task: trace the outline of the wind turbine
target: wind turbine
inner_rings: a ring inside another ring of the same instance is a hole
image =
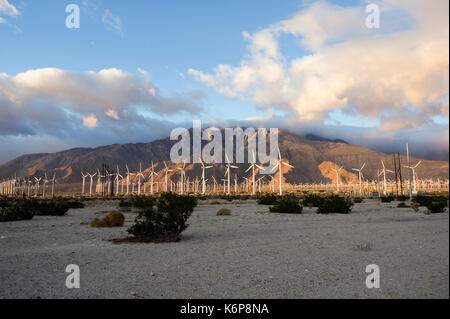
[[[164,160],[165,170],[165,192],[168,192],[168,172],[172,172],[174,170],[170,170],[167,165],[165,161]]]
[[[88,174],[85,175],[82,171],[81,173],[82,177],[82,193],[84,196],[85,190],[85,181],[88,176]]]
[[[140,195],[141,191],[141,176],[144,180],[144,175],[142,173],[142,164],[140,161],[139,172],[137,173],[138,179],[138,195]]]
[[[184,162],[183,161],[183,166],[178,168],[180,171],[180,192],[182,196],[184,193],[184,185],[185,171],[185,167],[186,163]]]
[[[364,177],[362,171],[366,164],[365,162],[360,169],[356,169],[354,168],[351,170],[356,171],[357,171],[359,176],[360,193],[361,196],[362,194],[362,180]]]
[[[52,188],[51,195],[52,193],[52,198],[54,198],[54,192],[56,180],[56,173],[54,173],[53,176],[53,178],[49,181],[52,182]]]
[[[46,185],[49,181],[47,177],[46,171],[44,174],[43,185],[43,196],[41,197],[45,198],[46,186]]]
[[[115,179],[116,185],[116,194],[120,193],[119,192],[119,185],[120,177],[123,181],[123,177],[120,173],[119,167],[117,164],[117,171]],[[123,190],[123,182],[122,184],[122,192]]]
[[[36,191],[36,196],[38,196],[38,194],[40,186],[40,181],[42,180],[42,176],[41,178],[38,178],[34,177],[34,178],[36,182],[36,188],[37,186]]]
[[[337,182],[336,180],[337,192],[341,191],[340,190],[340,171],[344,168],[341,166],[340,168],[336,169],[332,168],[332,170],[336,172],[336,174]]]
[[[204,195],[206,192],[206,185],[205,174],[205,170],[213,167],[212,165],[210,166],[205,166],[205,164],[201,158],[200,158],[202,169],[202,194]]]
[[[394,171],[386,169],[385,165],[383,161],[384,160],[381,160],[382,166],[383,168],[381,172],[383,176],[384,190],[384,195],[388,194],[387,193],[387,189],[386,176],[386,172],[394,173]]]
[[[154,193],[154,175],[158,176],[158,175],[154,170],[154,164],[152,160],[152,165],[150,170],[151,186],[151,195],[155,194]]]
[[[414,193],[416,193],[416,178],[417,174],[415,170],[423,161],[422,160],[420,161],[414,166],[404,166],[404,167],[412,170],[413,183]]]
[[[278,165],[279,175],[279,194],[281,197],[282,193],[282,175],[283,177],[282,171],[282,167],[283,165],[287,166],[291,168],[295,168],[295,167],[286,162],[283,162],[282,160],[281,153],[279,147],[278,148],[278,157],[277,164],[275,164],[271,171],[271,172],[275,172]]]
[[[92,174],[88,173],[88,174],[90,178],[90,191],[89,196],[93,195],[92,194],[92,191],[93,179],[97,174],[98,173]]]
[[[252,160],[251,165],[245,172],[246,174],[251,168],[252,170],[252,185],[253,183],[252,195],[255,195],[255,174],[255,167],[257,167],[263,170],[264,170],[264,168],[256,164],[255,154],[253,150],[252,152],[252,156],[253,156]]]
[[[231,168],[235,168],[238,169],[239,167],[231,165],[228,157],[226,153],[225,154],[225,155],[227,162],[226,166],[227,168],[224,176],[227,177],[227,194],[229,195],[231,193],[230,184],[230,180]]]
[[[126,171],[127,169],[126,179],[127,191],[126,193],[128,196],[129,192],[130,180],[130,176],[134,175],[134,173],[130,173],[128,165],[126,163]]]

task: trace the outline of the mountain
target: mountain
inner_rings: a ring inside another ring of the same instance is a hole
[[[176,142],[167,138],[147,143],[116,145],[112,145],[95,148],[77,148],[55,153],[23,155],[0,166],[0,180],[11,176],[24,177],[43,176],[46,171],[49,176],[55,171],[59,184],[65,184],[68,189],[78,186],[81,182],[81,172],[95,172],[105,163],[113,170],[118,166],[123,176],[127,164],[132,172],[139,170],[139,162],[143,163],[143,169],[148,174],[150,163],[154,161],[157,173],[164,167],[162,161],[170,161],[170,149]],[[279,131],[279,145],[283,159],[292,164],[296,168],[283,171],[285,180],[291,183],[299,183],[330,182],[336,178],[332,168],[345,167],[340,173],[344,181],[354,181],[357,177],[351,168],[360,168],[365,161],[364,177],[371,179],[376,178],[377,170],[381,168],[381,159],[389,169],[393,169],[393,162],[392,155],[375,151],[365,147],[354,146],[339,140],[331,141],[315,136],[302,137],[285,131]],[[449,178],[449,162],[424,160],[416,171],[420,178]],[[223,177],[225,172],[223,165],[215,164],[213,168],[207,171],[208,176],[214,175],[219,182]],[[193,178],[201,174],[200,164],[191,164],[186,166],[187,176]],[[243,172],[248,168],[248,164],[238,164],[239,169],[232,170],[240,177],[251,175]],[[164,176],[160,173],[155,179],[163,182]],[[406,156],[401,156],[402,165],[406,165]],[[420,159],[412,157],[411,164],[417,163]],[[179,175],[179,169],[168,175]],[[407,170],[403,168],[403,174],[407,177]],[[180,166],[170,163],[170,167]]]

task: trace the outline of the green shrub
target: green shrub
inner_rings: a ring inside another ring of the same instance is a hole
[[[397,201],[399,201],[403,202],[409,200],[409,196],[401,195],[400,195],[396,197]]]
[[[101,219],[97,218],[96,218],[91,222],[90,226],[93,227],[122,227],[124,223],[125,218],[124,215],[116,211],[111,211],[108,215]]]
[[[411,207],[405,204],[407,203],[402,202],[398,204],[397,207],[398,208],[409,208]]]
[[[420,206],[424,206],[428,208],[428,210],[432,213],[442,213],[448,205],[448,197],[444,196],[438,196],[422,195],[418,195],[414,198],[414,202],[420,205]]]
[[[228,216],[232,214],[231,210],[226,208],[224,208],[220,209],[218,212],[217,210],[216,216]]]
[[[426,206],[430,212],[434,214],[437,213],[442,213],[444,212],[447,205],[446,202],[432,202]]]
[[[323,202],[324,198],[321,196],[313,194],[312,194],[305,196],[305,197],[302,201],[303,206],[313,207],[317,207]]]
[[[260,205],[275,205],[279,198],[280,197],[272,194],[266,194],[258,198],[257,203]]]
[[[154,241],[158,242],[163,241],[179,241],[181,233],[188,227],[187,221],[197,203],[196,199],[191,196],[182,196],[170,193],[163,193],[157,201],[156,207],[149,207],[139,213],[135,220],[135,224],[130,227],[127,231],[142,241]]]
[[[60,200],[30,200],[30,205],[34,211],[35,215],[40,216],[64,216],[70,208],[70,204],[66,201]]]
[[[154,206],[156,201],[154,197],[140,196],[135,196],[129,199],[122,199],[119,204],[120,209],[121,208],[128,208],[132,207],[137,208],[148,208]]]
[[[30,220],[34,217],[34,212],[28,208],[23,203],[18,203],[7,207],[6,206],[0,206],[0,222],[9,222],[13,221]]]
[[[354,198],[353,201],[355,203],[362,203],[363,201],[363,199],[361,198]]]
[[[395,200],[395,197],[393,196],[382,196],[380,199],[382,203],[389,203]]]
[[[334,195],[323,199],[319,205],[318,208],[317,213],[320,214],[328,214],[332,213],[343,214],[347,214],[351,211],[353,204],[352,200],[349,198],[340,197],[336,195]]]
[[[299,203],[299,201],[297,197],[292,195],[287,195],[277,200],[275,205],[269,208],[270,212],[282,213],[289,214],[301,214],[303,209],[303,208]]]

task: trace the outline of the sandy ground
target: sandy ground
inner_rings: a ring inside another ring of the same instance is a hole
[[[127,236],[126,227],[111,229],[93,229],[88,223],[102,211],[112,210],[116,207],[91,207],[70,211],[66,217],[36,217],[30,221],[0,223],[0,298],[449,298],[449,214],[424,215],[411,210],[394,208],[397,203],[385,204],[374,201],[357,204],[350,215],[316,215],[313,209],[305,208],[303,215],[284,215],[269,213],[268,207],[248,202],[223,205],[198,205],[189,221],[190,226],[185,232],[183,241],[176,243],[150,244],[113,244],[107,240]],[[81,289],[67,289],[65,268],[69,264],[79,264],[81,275]],[[368,264],[377,264],[380,268],[381,289],[368,289],[365,284],[367,274],[365,270]],[[233,210],[233,216],[217,217],[214,213],[223,206]],[[135,213],[126,213],[126,226],[131,225]]]

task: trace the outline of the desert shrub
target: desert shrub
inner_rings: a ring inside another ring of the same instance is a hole
[[[353,204],[352,200],[350,198],[346,198],[335,195],[323,199],[321,202],[318,207],[317,213],[320,214],[328,214],[332,213],[343,214],[347,214],[351,211]]]
[[[149,207],[139,213],[135,220],[135,224],[130,227],[127,232],[144,241],[179,241],[181,233],[188,227],[187,221],[197,203],[196,199],[191,196],[185,196],[169,193],[163,193],[157,201],[156,207]]]
[[[408,208],[411,207],[406,204],[407,203],[402,202],[398,204],[397,207],[398,208]]]
[[[232,214],[231,210],[226,208],[221,208],[223,209],[218,210],[216,214],[216,216],[228,216]]]
[[[437,213],[442,213],[444,212],[447,205],[446,202],[441,202],[437,201],[439,202],[432,202],[426,206],[430,212],[434,214]]]
[[[132,204],[131,206],[131,201],[127,199],[121,199],[119,203],[119,207],[122,208],[131,208]]]
[[[28,208],[22,203],[24,202],[17,202],[17,203],[10,205],[6,207],[6,205],[2,206],[0,206],[0,222],[6,222],[26,220],[31,220],[34,216],[34,212]]]
[[[275,205],[279,198],[280,197],[272,194],[266,194],[258,198],[257,203],[260,205]]]
[[[394,196],[382,196],[380,199],[382,203],[389,203],[395,200]]]
[[[396,197],[397,201],[401,201],[402,202],[409,200],[409,196],[404,195],[400,195]]]
[[[287,195],[277,200],[274,206],[273,206],[268,209],[272,212],[290,214],[301,214],[303,209],[303,208],[299,203],[299,201],[297,197],[292,195]]]
[[[116,211],[111,211],[108,215],[101,219],[97,218],[96,218],[91,222],[90,226],[93,227],[122,227],[124,223],[125,218],[123,214]]]
[[[79,209],[84,208],[84,204],[80,201],[74,200],[69,200],[67,203],[67,204],[70,210],[71,209]]]
[[[321,196],[313,194],[312,194],[305,196],[305,197],[302,201],[303,206],[313,207],[317,207],[323,202],[324,198]]]
[[[148,208],[154,206],[156,201],[155,198],[151,197],[143,196],[135,196],[129,199],[122,199],[119,204],[120,209],[121,208],[132,208],[130,207],[139,208]]]
[[[69,202],[62,200],[30,200],[29,203],[30,207],[34,210],[35,215],[42,216],[64,216],[70,208]]]
[[[420,204],[415,202],[414,201],[411,205],[411,208],[416,212],[418,212],[420,207]]]
[[[362,203],[363,201],[363,199],[361,198],[354,198],[353,201],[355,203]]]
[[[421,206],[423,206],[427,207],[430,212],[433,213],[442,213],[448,205],[448,197],[444,196],[434,196],[418,195],[414,198],[414,202]]]

